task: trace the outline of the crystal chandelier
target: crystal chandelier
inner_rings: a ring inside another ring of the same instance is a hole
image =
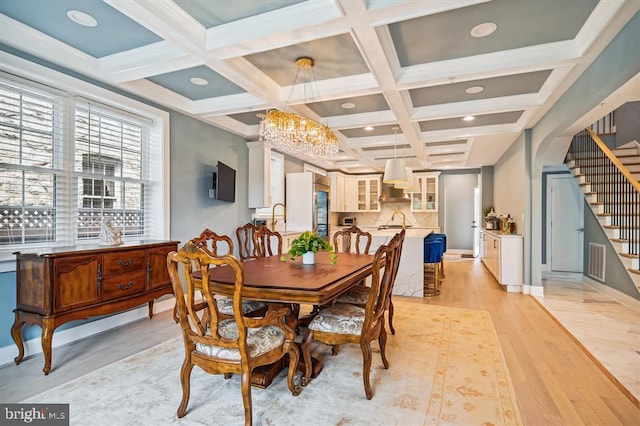
[[[260,123],[259,140],[268,146],[277,150],[295,154],[303,154],[322,159],[333,158],[338,152],[339,146],[338,139],[329,127],[309,118],[293,113],[272,109],[267,112]],[[294,82],[290,91],[293,92],[300,70],[310,70],[314,65],[313,59],[308,57],[302,57],[295,60],[298,68]]]

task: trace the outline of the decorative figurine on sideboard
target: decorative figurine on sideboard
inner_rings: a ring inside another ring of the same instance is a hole
[[[123,244],[122,237],[122,232],[114,229],[110,218],[104,218],[101,224],[101,232],[99,236],[100,241],[100,245],[118,245]]]

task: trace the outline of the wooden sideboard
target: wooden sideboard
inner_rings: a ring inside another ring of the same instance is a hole
[[[43,371],[46,376],[51,369],[53,331],[64,323],[93,316],[111,314],[133,308],[148,302],[150,319],[153,315],[153,299],[173,292],[166,265],[167,253],[177,249],[178,241],[160,241],[142,240],[129,242],[116,246],[89,245],[55,248],[37,253],[26,253],[16,252],[16,293],[17,297],[14,322],[10,333],[20,352],[14,360],[18,365],[24,357],[24,347],[21,335],[23,324],[38,325],[42,328],[41,342],[45,361]]]

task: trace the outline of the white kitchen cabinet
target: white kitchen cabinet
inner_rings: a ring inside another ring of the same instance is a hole
[[[411,194],[411,211],[416,212],[438,212],[438,177],[441,172],[429,172],[427,173],[415,173],[414,175],[418,182],[419,191]]]
[[[482,232],[482,247],[481,251],[482,261],[500,284],[506,286],[508,292],[521,292],[523,284],[523,239],[522,235],[503,234],[500,232],[492,232],[486,230]]]
[[[380,204],[378,200],[380,195],[381,181],[381,176],[379,175],[356,176],[357,190],[357,212],[363,212],[380,211]]]
[[[302,233],[303,232],[290,233],[286,232],[282,234],[283,242],[282,252],[286,255],[289,250],[290,250],[292,241],[299,237]]]
[[[331,172],[327,174],[330,178],[330,211],[335,212],[353,212],[357,211],[357,182],[355,176],[350,176],[337,172]]]
[[[274,186],[280,191],[279,198],[283,198],[284,192],[282,187],[284,171],[282,169],[284,165],[281,154],[274,153],[261,142],[248,142],[247,147],[249,148],[248,167],[248,208],[268,208],[277,202],[283,202],[283,199],[274,198],[272,192]],[[272,168],[275,163],[276,169]],[[279,159],[276,163],[273,162]]]

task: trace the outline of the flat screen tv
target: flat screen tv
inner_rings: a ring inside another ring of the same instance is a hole
[[[218,200],[229,202],[235,202],[235,186],[236,171],[230,167],[219,161],[216,168],[213,173],[213,187],[210,193],[212,197]]]

